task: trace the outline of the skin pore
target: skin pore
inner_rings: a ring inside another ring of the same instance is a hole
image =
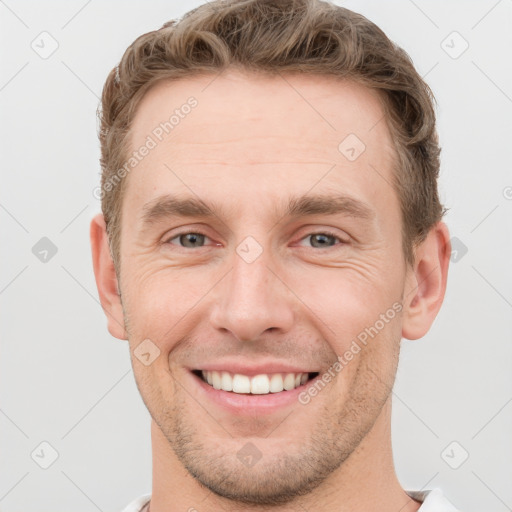
[[[267,77],[231,70],[218,75],[159,82],[140,101],[132,128],[131,146],[138,149],[155,128],[193,95],[198,103],[128,175],[122,205],[119,284],[110,255],[103,216],[97,215],[90,224],[96,282],[112,336],[128,339],[137,386],[152,417],[153,481],[151,512],[165,512],[195,509],[201,512],[270,510],[275,511],[414,512],[421,504],[407,496],[395,475],[391,445],[391,392],[397,368],[401,338],[416,339],[426,334],[439,310],[445,293],[450,248],[447,226],[439,222],[416,249],[414,268],[406,266],[402,249],[400,204],[392,183],[394,152],[378,94],[360,85],[328,77],[291,75]],[[211,390],[191,370],[212,369],[224,364],[288,366],[322,375],[350,348],[352,341],[398,303],[402,307],[307,405],[294,401],[267,411],[261,406],[230,408],[212,398]],[[366,147],[352,162],[337,147],[350,134],[355,134]],[[133,352],[146,339],[160,352],[150,365],[143,364]],[[240,454],[248,453],[259,460],[248,465]]]

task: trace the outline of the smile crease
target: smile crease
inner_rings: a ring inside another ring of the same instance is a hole
[[[235,374],[225,371],[207,371],[195,370],[193,373],[215,389],[241,394],[266,394],[292,390],[304,384],[309,380],[317,376],[319,372],[307,373],[285,373],[259,374],[251,377],[241,374]]]

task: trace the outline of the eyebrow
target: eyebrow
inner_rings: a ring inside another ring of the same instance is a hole
[[[329,215],[342,214],[367,220],[372,220],[375,216],[375,211],[368,205],[362,201],[345,195],[317,195],[311,196],[305,195],[295,198],[291,198],[286,212],[284,216],[294,217],[318,215]]]
[[[370,220],[375,217],[375,211],[367,204],[362,201],[343,194],[334,195],[306,195],[290,198],[286,207],[278,218],[311,216],[318,215],[330,215],[343,214],[347,216]],[[182,198],[172,195],[163,195],[145,204],[143,208],[142,220],[144,225],[150,225],[163,219],[176,216],[181,217],[219,218],[223,216],[224,208],[220,205],[209,204],[197,198]]]

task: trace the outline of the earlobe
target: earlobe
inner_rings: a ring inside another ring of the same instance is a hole
[[[414,268],[410,269],[404,292],[403,307],[402,337],[412,340],[423,337],[429,330],[442,305],[446,289],[448,270],[451,252],[451,245],[447,226],[442,222],[438,222],[430,231],[425,239],[416,249],[416,254]]]
[[[127,336],[124,324],[124,318],[120,295],[118,289],[118,283],[114,265],[110,251],[104,218],[102,214],[98,214],[92,219],[90,227],[90,237],[95,278],[101,304],[104,311],[107,317],[108,329],[111,335],[119,339],[126,340]]]

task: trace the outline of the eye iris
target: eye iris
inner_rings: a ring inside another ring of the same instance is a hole
[[[313,234],[315,235],[311,235],[311,245],[314,247],[322,247],[333,246],[335,243],[335,237],[330,235],[324,234]]]
[[[180,240],[181,245],[185,247],[195,247],[198,245],[203,245],[205,236],[197,233],[186,233],[188,234],[181,235],[179,240]]]

